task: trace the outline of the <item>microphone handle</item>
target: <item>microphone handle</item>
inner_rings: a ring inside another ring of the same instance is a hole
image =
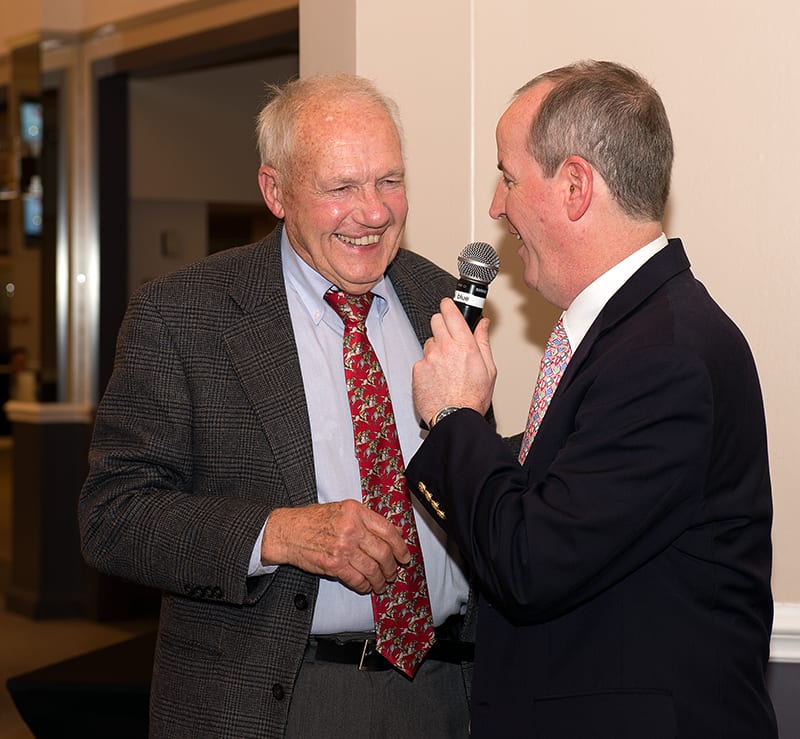
[[[471,330],[474,330],[482,315],[482,311],[488,292],[488,284],[472,281],[462,276],[458,281],[454,296],[454,301],[460,310]]]

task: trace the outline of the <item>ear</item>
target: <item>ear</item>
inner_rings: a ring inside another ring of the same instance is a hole
[[[261,166],[258,171],[258,176],[259,186],[264,200],[268,208],[278,219],[283,219],[285,212],[283,202],[283,193],[279,181],[278,173],[273,167],[267,166]]]
[[[570,156],[562,166],[562,173],[566,195],[567,214],[570,220],[577,221],[586,213],[592,201],[594,181],[593,168],[586,160],[578,156]]]

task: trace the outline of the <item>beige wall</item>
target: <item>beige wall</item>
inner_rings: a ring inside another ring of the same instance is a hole
[[[542,346],[556,311],[527,292],[519,279],[515,246],[486,212],[496,180],[494,125],[514,89],[541,71],[584,57],[615,59],[636,67],[660,89],[671,118],[677,152],[667,234],[683,238],[697,275],[749,337],[762,378],[767,409],[775,504],[775,594],[778,601],[800,602],[800,499],[794,449],[800,405],[794,349],[800,338],[800,292],[794,286],[799,264],[800,208],[796,206],[792,174],[800,169],[800,148],[795,143],[800,124],[800,60],[792,50],[800,27],[800,7],[792,0],[743,1],[681,0],[658,7],[631,0],[558,4],[518,0],[408,0],[400,4],[372,0],[341,0],[334,13],[326,0],[301,1],[301,73],[332,68],[349,69],[376,79],[401,105],[407,132],[411,210],[406,242],[453,272],[458,251],[470,239],[488,240],[498,246],[502,262],[501,274],[490,289],[493,343],[500,371],[496,407],[501,432],[512,432],[522,427]],[[355,51],[339,47],[340,34],[321,34],[327,24],[354,22]]]
[[[768,0],[764,2],[681,0],[660,7],[629,0],[559,4],[517,0],[407,0],[401,4],[376,0],[301,0],[301,73],[342,68],[372,77],[400,102],[406,124],[411,210],[406,242],[453,272],[457,253],[466,242],[477,239],[493,242],[501,253],[502,271],[490,290],[494,346],[500,373],[496,404],[501,432],[511,433],[522,426],[543,341],[556,312],[522,288],[513,244],[485,213],[496,181],[493,125],[515,88],[538,72],[582,57],[611,58],[633,65],[651,79],[664,97],[673,125],[677,154],[667,233],[683,237],[698,276],[748,335],[761,373],[767,409],[775,500],[775,594],[778,601],[800,603],[800,503],[794,457],[794,428],[800,405],[793,351],[800,337],[800,298],[793,284],[799,260],[796,244],[800,220],[792,186],[800,155],[795,139],[800,126],[800,59],[793,51],[800,26],[800,7],[792,0]],[[138,2],[74,0],[70,7],[88,28],[146,10],[191,8],[194,17],[210,17],[226,8],[255,15],[292,2]],[[30,18],[16,27],[5,2],[0,17],[0,55],[7,40],[30,31]],[[104,44],[144,43],[133,26],[126,37]]]

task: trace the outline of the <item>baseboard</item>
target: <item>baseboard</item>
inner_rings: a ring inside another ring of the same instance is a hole
[[[775,607],[770,654],[770,662],[789,662],[800,663],[800,603],[775,603]]]

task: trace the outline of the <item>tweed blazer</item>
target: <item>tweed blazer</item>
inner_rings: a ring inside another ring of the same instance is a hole
[[[772,510],[764,412],[756,368],[744,337],[692,274],[680,240],[672,240],[633,275],[607,303],[576,350],[550,403],[524,465],[475,412],[463,408],[436,425],[407,468],[409,486],[436,503],[481,589],[472,700],[472,737],[581,739],[768,739],[776,737],[775,718],[764,681],[772,617],[770,529]]]
[[[282,737],[294,685],[308,637],[318,589],[318,578],[291,566],[280,566],[274,574],[246,578],[251,550],[266,517],[277,507],[306,505],[317,501],[310,425],[282,271],[279,228],[258,243],[222,252],[141,287],[132,297],[119,334],[114,371],[98,409],[90,457],[90,471],[80,497],[79,516],[84,557],[95,568],[163,591],[151,697],[151,737]],[[429,320],[444,295],[452,295],[456,279],[425,259],[402,248],[387,272],[421,343],[430,335]]]

